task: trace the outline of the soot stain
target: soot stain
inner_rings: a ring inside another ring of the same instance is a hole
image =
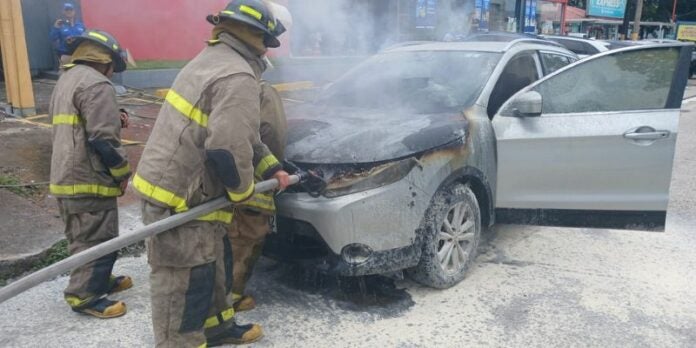
[[[376,275],[356,277],[344,277],[331,275],[309,268],[294,264],[279,263],[273,266],[268,267],[262,272],[269,276],[267,280],[276,284],[253,284],[262,289],[255,291],[260,295],[267,289],[273,289],[277,294],[260,298],[263,301],[277,301],[287,305],[302,307],[318,307],[317,298],[327,310],[337,308],[347,311],[365,313],[382,318],[392,318],[399,317],[415,305],[409,293],[404,289],[397,288],[394,280],[383,276]]]

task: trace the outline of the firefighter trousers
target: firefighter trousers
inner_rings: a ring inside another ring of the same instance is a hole
[[[64,234],[68,242],[68,249],[71,255],[90,248],[118,236],[118,215],[116,198],[62,198],[57,200],[60,214],[65,226]],[[71,272],[69,283],[64,292],[66,299],[77,297],[80,301],[68,301],[71,305],[80,306],[88,304],[88,300],[97,298],[107,293],[110,287],[109,282],[114,264],[118,254],[114,252],[77,268]]]
[[[234,262],[233,271],[233,280],[232,293],[239,295],[243,295],[248,281],[252,274],[254,266],[261,255],[265,238],[272,229],[272,216],[247,209],[239,208],[235,210],[235,217],[228,230],[228,235],[232,245],[233,258]]]
[[[221,329],[233,323],[234,310],[227,299],[232,287],[232,250],[226,234],[226,226],[221,222],[193,221],[148,239],[148,259],[151,269],[150,277],[153,327],[156,347],[200,347],[206,343],[205,330],[213,328]],[[167,217],[171,215],[171,210],[153,205],[148,202],[143,202],[143,220],[146,225]]]

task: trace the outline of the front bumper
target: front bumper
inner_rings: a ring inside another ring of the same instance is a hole
[[[418,241],[418,230],[430,199],[416,199],[425,194],[412,183],[410,175],[400,181],[375,189],[334,198],[319,197],[315,198],[305,193],[287,193],[277,197],[278,217],[278,233],[268,237],[266,252],[269,256],[312,264],[321,270],[341,275],[362,275],[383,273],[403,269],[415,265],[420,255],[420,247]],[[345,246],[365,245],[371,252],[365,261],[358,264],[348,262],[341,254]]]

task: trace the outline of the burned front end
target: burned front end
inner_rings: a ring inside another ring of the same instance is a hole
[[[387,273],[415,266],[420,258],[422,233],[420,229],[431,199],[441,183],[449,176],[453,167],[463,166],[466,156],[465,137],[447,144],[404,158],[367,164],[297,164],[301,169],[322,177],[327,185],[322,192],[313,191],[311,187],[296,186],[277,197],[278,215],[276,222],[277,231],[267,239],[265,255],[278,259],[299,262],[319,269],[324,272],[347,276]]]

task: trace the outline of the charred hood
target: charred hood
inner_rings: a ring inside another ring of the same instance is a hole
[[[300,163],[317,164],[337,164],[382,162],[406,157],[439,147],[465,137],[468,123],[461,113],[420,114],[401,110],[377,110],[325,107],[310,104],[288,109],[288,141],[286,156],[289,160]]]

